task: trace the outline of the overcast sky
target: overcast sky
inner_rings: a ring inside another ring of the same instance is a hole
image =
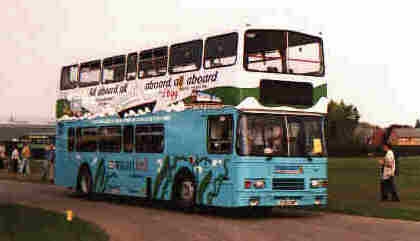
[[[8,118],[13,111],[18,119],[39,118],[45,119],[53,118],[56,91],[59,78],[60,67],[77,61],[115,54],[126,53],[145,43],[150,44],[182,34],[205,33],[219,26],[232,26],[248,22],[263,22],[269,19],[277,19],[294,26],[312,25],[320,29],[324,34],[326,53],[326,66],[329,98],[355,104],[361,112],[361,120],[384,126],[391,123],[414,124],[416,118],[420,118],[419,92],[420,88],[420,79],[416,72],[419,67],[420,43],[419,17],[417,3],[403,0],[386,3],[382,1],[284,1],[198,1],[190,0],[170,1],[74,0],[69,1],[61,0],[7,0],[0,3],[0,118]]]

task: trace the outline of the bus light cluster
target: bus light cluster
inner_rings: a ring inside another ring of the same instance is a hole
[[[261,189],[265,188],[265,180],[263,179],[246,179],[244,182],[244,188],[247,189],[255,188],[256,189]]]
[[[326,179],[311,179],[311,188],[324,188],[328,187],[328,180]]]

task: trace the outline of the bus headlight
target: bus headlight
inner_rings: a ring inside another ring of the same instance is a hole
[[[327,187],[328,185],[328,180],[326,179],[311,179],[311,188],[318,188]]]
[[[244,182],[244,188],[247,189],[255,188],[256,189],[261,189],[265,188],[265,180],[263,179],[246,179]]]
[[[265,181],[263,180],[256,180],[254,183],[254,187],[257,189],[261,189],[265,188]]]

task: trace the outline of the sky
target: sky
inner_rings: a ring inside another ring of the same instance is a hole
[[[9,118],[12,112],[19,120],[54,119],[54,107],[61,66],[84,60],[130,52],[143,44],[151,45],[180,35],[187,36],[196,33],[205,33],[222,26],[234,26],[251,22],[262,22],[275,19],[293,26],[312,26],[323,32],[328,86],[328,98],[355,105],[361,113],[361,120],[382,126],[394,123],[414,125],[416,119],[420,118],[420,107],[416,101],[420,87],[419,77],[416,73],[420,51],[420,31],[417,25],[420,20],[415,1],[346,1],[269,1],[226,1],[214,0],[210,1],[186,0],[171,1],[75,0],[45,0],[41,1],[25,0],[4,0],[0,4],[0,120]]]

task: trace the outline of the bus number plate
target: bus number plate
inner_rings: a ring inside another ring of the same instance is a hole
[[[297,205],[297,201],[295,200],[291,200],[287,199],[289,200],[279,200],[278,205],[283,206],[295,206]]]

